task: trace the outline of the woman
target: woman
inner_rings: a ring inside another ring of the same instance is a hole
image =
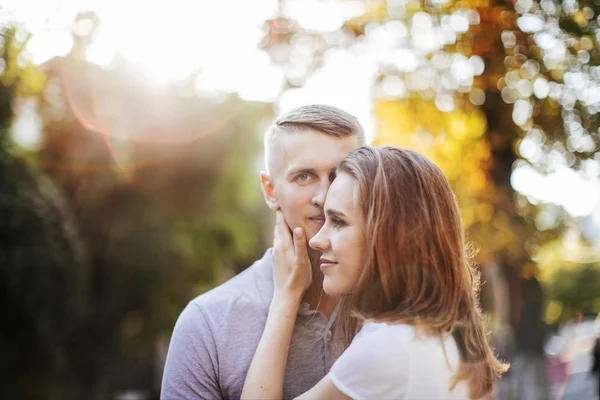
[[[391,147],[370,148],[361,147],[348,155],[341,163],[328,193],[325,205],[326,221],[319,233],[310,240],[310,246],[321,252],[321,269],[324,275],[323,290],[330,296],[342,296],[337,322],[345,336],[344,351],[324,378],[301,398],[443,399],[482,398],[491,392],[494,378],[509,368],[494,357],[487,340],[483,317],[478,307],[477,294],[479,287],[478,275],[470,264],[457,203],[444,175],[433,163],[413,151]],[[248,373],[242,398],[281,398],[288,349],[294,322],[303,292],[310,282],[311,270],[303,246],[304,234],[299,227],[293,231],[296,257],[292,270],[274,269],[275,290],[264,333]],[[282,227],[282,218],[278,215],[278,226]]]

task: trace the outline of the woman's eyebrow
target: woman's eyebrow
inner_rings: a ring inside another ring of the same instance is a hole
[[[339,211],[332,209],[327,209],[326,212],[327,215],[332,216],[345,217],[345,214],[340,211]]]

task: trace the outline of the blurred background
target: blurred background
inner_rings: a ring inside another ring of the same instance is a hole
[[[344,109],[360,118],[370,143],[406,146],[425,154],[442,168],[453,185],[484,281],[481,297],[496,350],[513,365],[509,374],[497,385],[497,399],[593,399],[598,394],[597,379],[589,373],[594,340],[600,332],[600,89],[600,3],[596,0],[391,0],[383,1],[327,0],[196,1],[72,0],[0,0],[0,355],[0,397],[8,399],[157,399],[169,337],[178,314],[189,300],[246,268],[271,245],[272,216],[262,200],[258,177],[262,164],[262,134],[274,115],[300,105],[324,102]]]

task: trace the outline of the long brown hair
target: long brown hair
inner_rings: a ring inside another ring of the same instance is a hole
[[[456,199],[442,171],[425,157],[413,151],[394,147],[383,146],[377,148],[361,147],[349,154],[338,167],[338,172],[350,175],[357,181],[365,220],[368,260],[354,293],[343,297],[338,321],[345,336],[344,345],[348,346],[364,321],[411,324],[428,334],[440,334],[451,332],[455,338],[461,359],[453,386],[462,379],[467,379],[471,397],[480,398],[491,392],[494,378],[507,370],[508,366],[497,359],[489,346],[482,313],[478,305],[479,275],[471,262],[470,252],[466,245],[462,223]]]

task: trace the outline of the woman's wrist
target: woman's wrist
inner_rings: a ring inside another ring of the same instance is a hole
[[[285,315],[296,316],[300,305],[301,300],[301,296],[298,295],[285,290],[276,290],[273,296],[270,307],[270,312],[274,312]]]

